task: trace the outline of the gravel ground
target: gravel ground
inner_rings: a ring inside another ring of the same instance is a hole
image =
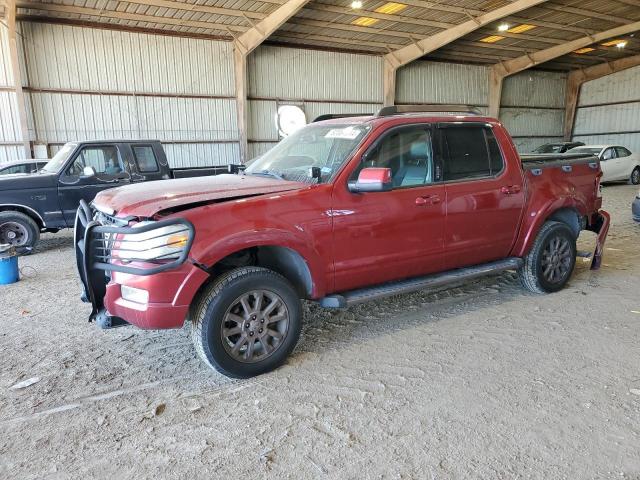
[[[20,259],[25,279],[0,291],[0,479],[133,478],[301,478],[389,479],[538,478],[543,479],[640,478],[640,302],[638,291],[640,226],[631,220],[630,205],[637,188],[617,184],[604,189],[605,206],[614,216],[602,269],[592,273],[580,258],[569,287],[559,293],[540,297],[523,292],[512,272],[442,291],[407,295],[331,313],[308,304],[302,341],[286,366],[270,374],[246,381],[231,380],[208,370],[195,358],[187,330],[147,332],[130,327],[103,332],[85,321],[89,308],[78,299],[79,283],[75,276],[71,234],[45,235],[36,255]],[[591,250],[595,236],[587,232],[579,240],[579,249]],[[34,376],[39,381],[21,389],[9,388]]]

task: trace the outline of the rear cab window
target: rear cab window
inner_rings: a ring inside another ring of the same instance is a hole
[[[134,145],[132,148],[136,164],[140,173],[153,173],[159,171],[159,167],[153,146],[149,145]]]
[[[441,124],[439,129],[442,153],[442,168],[444,181],[459,181],[484,178],[497,176],[504,168],[504,160],[498,144],[491,127],[483,125]]]

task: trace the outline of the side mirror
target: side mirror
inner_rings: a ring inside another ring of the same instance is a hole
[[[359,175],[357,181],[349,183],[349,190],[354,193],[375,192],[391,191],[393,185],[392,180],[391,169],[387,168],[364,168]]]
[[[90,166],[85,166],[83,170],[82,178],[91,178],[96,176],[96,171],[94,167]]]

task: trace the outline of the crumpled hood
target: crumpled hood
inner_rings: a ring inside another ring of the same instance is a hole
[[[134,184],[106,190],[98,194],[93,204],[101,210],[109,213],[113,212],[120,216],[126,216],[151,217],[161,211],[187,206],[191,204],[200,205],[216,201],[295,190],[309,186],[303,183],[280,180],[274,178],[231,174],[156,181]]]

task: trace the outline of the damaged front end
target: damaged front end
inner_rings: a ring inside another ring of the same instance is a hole
[[[76,216],[74,231],[74,240],[78,273],[83,286],[82,300],[93,305],[89,321],[95,320],[101,327],[108,328],[127,323],[123,320],[109,315],[105,308],[104,299],[113,273],[117,272],[139,276],[148,276],[178,268],[186,261],[194,238],[194,226],[188,221],[179,217],[157,221],[137,221],[135,217],[119,218],[94,210],[82,200]]]
[[[596,245],[593,256],[590,269],[594,270],[600,269],[605,241],[609,230],[610,222],[610,214],[604,210],[600,210],[592,216],[591,220],[587,226],[587,230],[595,232],[597,235]]]

